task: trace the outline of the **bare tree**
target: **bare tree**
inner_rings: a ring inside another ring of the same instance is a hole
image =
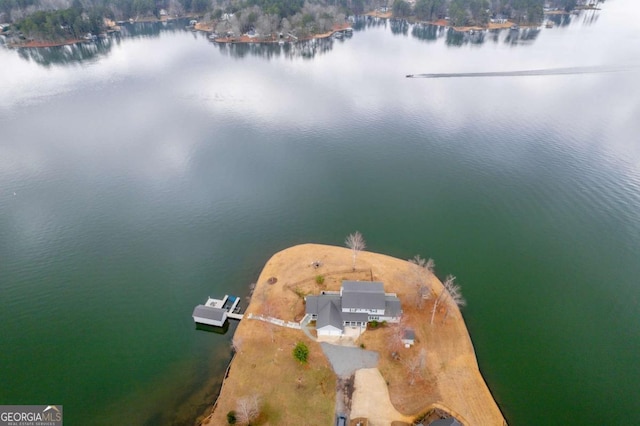
[[[449,308],[454,304],[458,307],[466,306],[466,300],[462,297],[460,286],[452,282],[451,282],[447,289],[449,296],[447,300],[447,303],[445,311],[445,315],[442,322],[446,321],[449,312]]]
[[[260,412],[259,403],[260,405],[260,400],[257,394],[253,394],[253,395],[241,398],[237,400],[236,405],[236,416],[238,421],[242,424],[248,425],[259,416]]]
[[[427,366],[426,364],[427,360],[427,355],[425,347],[420,350],[419,359],[419,367],[421,371],[424,371],[425,370]]]
[[[228,30],[229,26],[227,21],[220,21],[216,24],[215,29],[215,31],[217,34],[222,36],[225,35]]]
[[[430,324],[433,324],[435,314],[440,303],[447,303],[445,302],[453,303],[458,306],[461,307],[466,305],[466,302],[462,296],[460,286],[455,283],[456,277],[452,275],[448,275],[443,283],[443,289],[440,294],[434,301],[431,318]],[[445,315],[445,320],[448,313],[448,305],[447,307],[447,311]]]
[[[423,307],[424,300],[429,298],[430,290],[428,284],[427,286],[428,273],[433,273],[435,266],[435,262],[430,258],[427,260],[418,255],[416,255],[408,261],[416,266],[414,269],[415,275],[413,279],[415,279],[416,291],[416,307],[421,308]]]
[[[358,230],[354,233],[349,235],[348,236],[345,241],[346,246],[352,250],[352,267],[355,272],[355,268],[356,260],[358,253],[366,248],[366,244],[362,235]]]
[[[403,344],[402,342],[406,328],[401,322],[397,324],[393,324],[390,328],[389,335],[387,341],[387,345],[389,350],[392,354],[395,354],[402,348]]]
[[[241,351],[243,345],[243,341],[242,337],[237,337],[237,335],[234,335],[231,345],[233,349],[236,353]]]
[[[409,384],[412,387],[415,383],[417,378],[421,376],[420,364],[420,360],[419,356],[414,356],[416,357],[410,358],[403,362],[407,369]]]
[[[274,28],[272,26],[272,20],[270,15],[261,14],[257,20],[255,24],[255,28],[258,33],[263,39],[271,37]]]
[[[291,24],[287,18],[283,18],[280,25],[281,25],[282,32],[286,35],[291,29],[292,28]]]

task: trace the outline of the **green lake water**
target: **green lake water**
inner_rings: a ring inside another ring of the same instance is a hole
[[[370,250],[408,259],[416,254],[435,259],[437,275],[456,274],[469,305],[463,310],[483,375],[510,425],[640,424],[640,136],[640,34],[636,20],[640,7],[632,0],[610,0],[598,10],[559,20],[553,28],[463,36],[388,22],[362,21],[352,37],[303,47],[218,46],[178,25],[127,25],[124,36],[96,46],[23,51],[0,48],[0,404],[63,404],[66,425],[145,425],[190,424],[213,401],[229,358],[232,330],[223,336],[194,329],[191,309],[209,296],[245,295],[270,255],[303,241],[341,245],[348,233],[361,230]],[[406,79],[405,74],[517,71],[571,67],[616,67],[616,72],[521,77]]]

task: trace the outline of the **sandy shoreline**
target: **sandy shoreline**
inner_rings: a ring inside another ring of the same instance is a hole
[[[375,253],[361,252],[357,259],[356,272],[350,269],[351,251],[345,248],[312,244],[304,244],[281,251],[269,259],[261,273],[246,313],[254,315],[267,315],[287,321],[299,321],[304,314],[303,294],[317,294],[321,290],[338,290],[343,279],[383,281],[386,291],[396,293],[401,300],[405,324],[416,331],[416,343],[412,348],[398,348],[399,359],[391,357],[387,344],[394,327],[366,331],[357,341],[341,343],[363,346],[380,354],[378,369],[388,387],[370,394],[366,385],[355,390],[351,408],[358,416],[365,417],[369,408],[361,402],[386,396],[393,409],[389,409],[387,420],[407,421],[433,408],[440,408],[454,414],[466,425],[506,425],[505,421],[480,373],[472,343],[459,310],[451,307],[445,321],[443,309],[438,311],[434,325],[429,324],[432,302],[428,300],[421,309],[415,305],[415,288],[411,276],[415,276],[415,266],[406,261]],[[309,338],[301,331],[249,319],[246,314],[235,332],[234,339],[238,348],[212,414],[205,418],[203,424],[213,425],[226,424],[226,413],[236,409],[236,401],[249,394],[257,394],[263,407],[262,424],[329,424],[333,421],[336,404],[336,377],[317,342]],[[424,348],[427,354],[424,368],[412,386],[408,385],[406,361],[414,358]],[[310,347],[310,360],[306,367],[294,362],[290,349],[299,341],[304,341]],[[427,279],[433,293],[437,295],[442,291],[442,283],[430,273]],[[362,372],[360,382],[370,376],[377,383],[376,374]],[[321,286],[316,281],[317,274],[325,278]],[[317,260],[323,265],[316,269],[311,265]],[[390,424],[370,419],[371,424]]]

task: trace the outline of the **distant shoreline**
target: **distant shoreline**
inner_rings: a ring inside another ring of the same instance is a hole
[[[23,43],[11,43],[7,44],[7,47],[12,48],[40,48],[59,47],[61,46],[88,43],[88,40],[78,39],[68,39],[70,40],[54,41],[41,41],[35,40],[27,41]]]
[[[335,24],[330,31],[322,33],[299,37],[286,36],[282,38],[273,35],[268,38],[262,38],[252,37],[245,34],[239,37],[224,36],[210,39],[217,43],[229,44],[244,43],[256,43],[275,44],[283,41],[288,42],[306,41],[314,39],[325,39],[350,28],[350,23]],[[517,26],[521,28],[529,28],[541,26],[534,24],[519,24],[509,21],[497,23],[491,22],[486,25],[460,26],[451,26],[449,20],[439,19],[435,21],[417,21],[413,22],[449,28],[457,32],[479,31],[508,29]],[[10,42],[5,45],[10,48],[45,48],[88,43],[92,40],[74,38],[65,40],[50,41],[46,40],[32,40],[21,42]],[[164,16],[160,18],[152,17],[146,17],[128,20],[132,23],[169,22],[181,19],[197,18],[197,15],[187,15],[179,17],[170,17]],[[213,34],[213,28],[210,23],[198,23],[193,26],[193,31]],[[365,13],[364,16],[386,19],[393,19],[393,12],[383,12],[374,11]],[[119,31],[120,27],[113,21],[109,21],[110,23],[106,32],[111,33]],[[562,10],[545,12],[544,15],[563,15],[572,13]],[[575,10],[600,10],[599,8],[582,7]]]
[[[300,37],[295,38],[295,40],[291,40],[293,37],[287,36],[284,38],[279,38],[273,35],[267,39],[256,39],[255,37],[251,37],[245,34],[239,37],[218,37],[212,40],[218,43],[263,43],[270,44],[279,43],[282,41],[291,42],[289,41],[306,41],[314,39],[324,39],[332,36],[338,32],[342,32],[351,28],[350,24],[346,23],[334,25],[330,31],[323,33]],[[197,23],[194,30],[210,33],[213,31],[208,27],[203,26],[199,28]]]

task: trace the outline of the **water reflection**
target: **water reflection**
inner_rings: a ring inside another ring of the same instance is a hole
[[[32,61],[45,67],[49,67],[53,65],[64,65],[91,61],[109,54],[113,46],[121,43],[124,38],[153,38],[158,37],[164,32],[171,32],[184,31],[186,20],[180,19],[168,22],[121,23],[119,31],[111,33],[107,36],[91,42],[85,42],[69,45],[41,48],[17,48],[16,51],[20,57],[28,61]]]
[[[115,37],[111,39],[98,40],[94,42],[44,48],[20,48],[16,49],[19,56],[28,61],[32,61],[45,67],[49,67],[53,65],[61,65],[73,63],[79,63],[95,59],[99,57],[107,55],[110,51],[113,43],[119,44],[119,38]]]
[[[328,52],[333,48],[334,42],[344,42],[345,39],[336,40],[332,38],[326,38],[322,39],[314,39],[306,41],[294,42],[288,42],[280,44],[276,43],[214,43],[222,53],[235,58],[243,58],[249,55],[261,57],[269,60],[273,58],[283,57],[288,58],[299,58],[310,59]]]
[[[437,40],[437,38],[444,36],[445,32],[444,27],[428,24],[417,24],[413,26],[411,35],[418,39],[432,42]]]
[[[451,28],[422,23],[412,24],[404,19],[386,19],[367,16],[359,16],[351,18],[352,29],[357,32],[376,27],[389,28],[392,34],[406,36],[410,33],[412,37],[428,42],[434,42],[443,38],[446,45],[452,47],[460,47],[466,45],[481,45],[487,40],[517,46],[529,45],[538,38],[542,28],[516,28],[497,30],[476,30],[458,31]],[[95,42],[48,48],[21,48],[15,49],[20,57],[46,67],[89,61],[108,55],[114,45],[119,45],[124,38],[151,38],[160,37],[162,33],[191,31],[185,28],[187,20],[181,19],[167,22],[121,23],[121,30]],[[351,32],[339,38],[316,39],[301,42],[276,44],[242,43],[233,44],[213,43],[222,53],[238,58],[243,58],[249,55],[268,59],[280,57],[309,59],[327,53],[334,47],[334,43],[344,43],[352,36]],[[578,17],[582,17],[581,22],[586,25],[591,25],[597,21],[599,14],[595,9],[574,14],[564,14],[546,15],[547,28],[568,26]],[[203,39],[203,33],[194,32],[194,39]]]
[[[144,38],[159,37],[163,33],[171,33],[189,31],[185,28],[188,23],[188,19],[177,19],[172,21],[162,22],[150,22],[124,23],[120,24],[120,34],[122,37],[133,38]]]
[[[533,27],[534,28],[513,28],[506,31],[506,36],[503,43],[514,45],[525,45],[530,44],[535,41],[539,34],[542,29]]]
[[[390,19],[390,27],[392,34],[397,35],[406,35],[408,34],[409,26],[410,26],[407,20],[401,19]]]
[[[446,32],[446,44],[450,46],[461,46],[467,44],[483,44],[485,40],[486,30],[480,30],[457,31],[450,27]]]
[[[363,19],[359,20],[359,24],[354,25],[354,30],[356,29],[356,25],[360,27],[357,29],[362,29],[376,27],[382,27],[387,28],[388,19],[381,18],[377,17],[367,16]]]
[[[571,24],[571,15],[567,14],[555,14],[553,15],[548,15],[547,17],[548,21],[549,21],[553,22],[555,26],[567,26]]]

